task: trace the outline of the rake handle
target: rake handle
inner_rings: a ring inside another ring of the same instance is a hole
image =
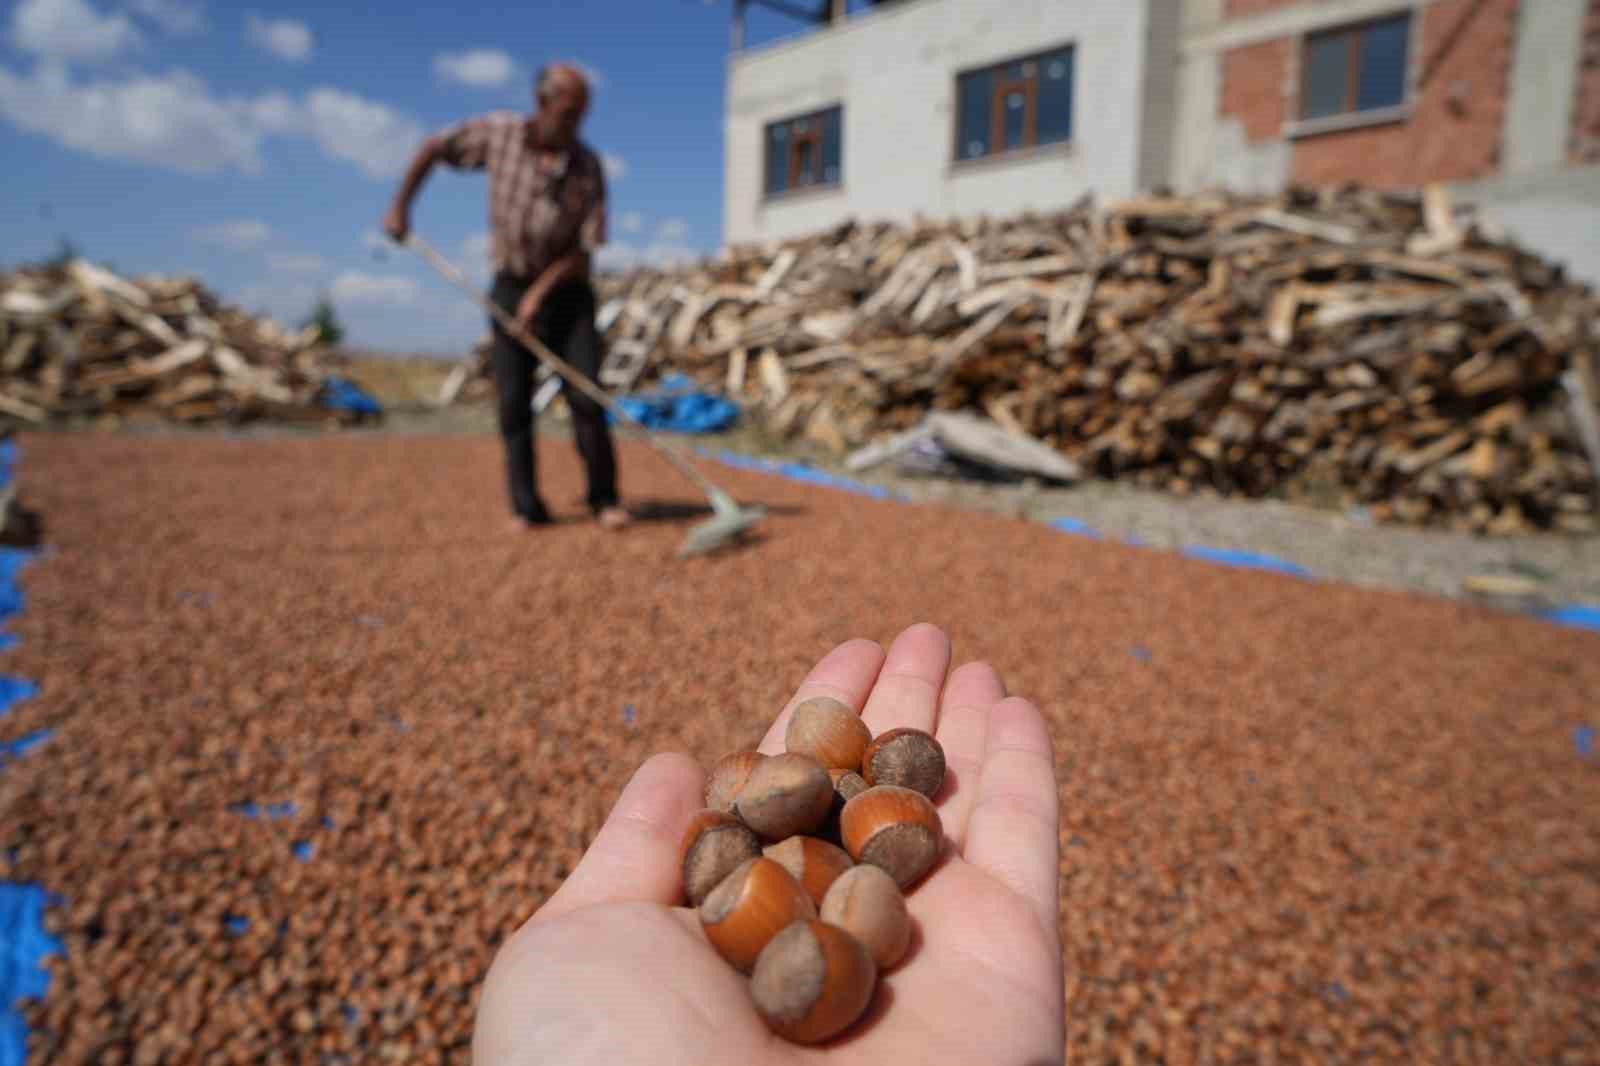
[[[720,490],[689,462],[686,456],[656,436],[636,418],[614,401],[598,386],[553,352],[518,321],[486,297],[452,264],[414,232],[408,234],[404,243],[424,257],[440,274],[460,288],[496,319],[507,333],[514,337],[554,372],[614,415],[637,426],[644,431],[644,439],[687,477],[709,494],[719,494]]]

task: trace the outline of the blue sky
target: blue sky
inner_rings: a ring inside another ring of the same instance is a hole
[[[457,352],[485,329],[480,311],[410,254],[376,240],[377,224],[420,137],[468,115],[501,108],[528,109],[531,73],[541,61],[573,58],[593,72],[598,89],[585,136],[609,161],[613,215],[607,262],[662,261],[716,251],[721,241],[723,80],[729,37],[729,0],[644,0],[414,3],[197,0],[3,0],[0,13],[0,155],[5,159],[4,267],[46,258],[67,238],[81,253],[125,273],[193,274],[229,301],[297,325],[319,292],[331,293],[354,343],[397,351]],[[412,215],[417,232],[483,278],[486,180],[440,168],[425,186]],[[798,30],[792,21],[758,12],[750,23],[753,43]]]

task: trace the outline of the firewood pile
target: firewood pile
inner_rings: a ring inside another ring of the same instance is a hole
[[[1098,207],[1087,201],[1060,213],[901,226],[851,223],[804,239],[730,250],[719,259],[669,271],[638,269],[600,279],[607,385],[625,389],[675,370],[741,401],[770,430],[783,437],[806,437],[843,452],[917,426],[930,410],[965,410],[1046,442],[1090,474],[1173,491],[1295,498],[1330,494],[1383,520],[1501,533],[1548,527],[1577,532],[1595,529],[1600,448],[1593,433],[1597,299],[1555,267],[1505,242],[1436,187],[1412,194],[1350,188],[1291,192],[1278,197],[1150,198]]]
[[[356,421],[361,415],[321,404],[318,399],[334,359],[313,327],[295,333],[222,304],[194,279],[147,277],[130,281],[80,259],[59,266],[28,268],[0,276],[0,418],[23,424],[42,424],[72,418],[143,418],[187,424],[269,419],[276,421]]]

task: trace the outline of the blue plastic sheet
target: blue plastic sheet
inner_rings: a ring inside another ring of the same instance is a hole
[[[1049,521],[1049,527],[1058,531],[1084,536],[1094,539],[1100,539],[1099,533],[1081,521],[1068,517],[1060,517]]]
[[[39,963],[47,956],[61,954],[61,942],[45,931],[42,920],[44,908],[60,901],[37,885],[0,882],[0,1066],[23,1066],[26,1060],[28,1030],[24,1018],[17,1008],[20,999],[42,999],[49,990],[49,974]]]
[[[32,559],[33,553],[25,550],[12,548],[0,548],[0,621],[10,617],[21,611],[24,606],[24,598],[18,580],[21,570]]]
[[[36,695],[38,691],[37,684],[24,679],[0,675],[0,717],[4,716],[16,703]]]
[[[1228,566],[1273,571],[1303,577],[1310,577],[1309,571],[1297,564],[1268,555],[1195,546],[1182,548],[1182,554],[1189,557]]]
[[[722,450],[708,453],[702,452],[731,467],[759,472],[877,499],[902,499],[899,495],[885,488],[856,481],[796,462],[786,462],[742,455],[731,451]]]
[[[354,383],[344,378],[334,377],[325,380],[319,396],[320,405],[329,409],[350,411],[358,414],[375,415],[381,414],[383,409],[377,400]]]
[[[1562,625],[1577,628],[1600,631],[1600,605],[1570,605],[1546,612],[1541,616],[1546,620]]]
[[[662,380],[655,392],[619,397],[616,402],[627,415],[651,430],[694,434],[718,432],[734,424],[739,417],[739,408],[732,402],[695,389],[692,381],[682,374],[674,374]]]
[[[232,809],[248,818],[255,819],[264,817],[270,819],[286,818],[292,816],[297,810],[297,806],[293,802],[270,803],[261,805],[251,802],[235,805]]]
[[[40,730],[9,741],[0,741],[0,769],[4,768],[7,763],[23,756],[35,748],[47,742],[53,734],[54,730]]]

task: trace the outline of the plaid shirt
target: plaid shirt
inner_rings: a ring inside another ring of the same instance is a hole
[[[555,261],[580,249],[592,252],[606,240],[606,190],[603,167],[595,152],[581,142],[555,159],[543,158],[532,142],[526,117],[506,110],[467,120],[444,131],[442,160],[454,169],[488,171],[491,257],[496,268],[523,277],[535,276]]]

